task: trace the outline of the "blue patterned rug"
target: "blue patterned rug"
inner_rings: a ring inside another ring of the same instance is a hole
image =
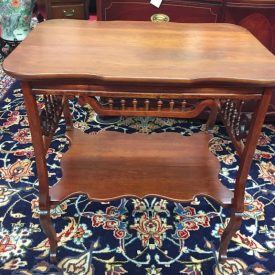
[[[275,176],[275,125],[265,125],[251,171],[246,190],[246,210],[241,229],[235,234],[229,248],[229,258],[225,265],[218,265],[217,260],[217,250],[224,227],[228,221],[229,211],[220,207],[217,203],[204,197],[198,197],[190,203],[177,203],[152,197],[142,200],[128,198],[107,203],[90,202],[83,196],[71,198],[55,208],[52,212],[59,240],[59,262],[57,267],[50,264],[48,256],[49,244],[39,224],[38,205],[38,187],[35,164],[30,134],[21,92],[18,82],[15,82],[0,104],[1,119],[0,170],[0,274],[87,274],[106,275],[135,274],[155,275],[186,274],[190,275],[211,274],[274,274],[275,266],[274,252],[275,244],[274,208]],[[138,118],[121,118],[116,124],[105,124],[97,122],[96,115],[90,107],[81,107],[75,102],[71,102],[74,118],[74,126],[88,133],[96,131],[119,131],[127,134],[139,131],[144,133],[159,132],[177,132],[182,135],[190,135],[203,129],[204,125],[199,121],[189,121],[170,119]],[[228,188],[233,189],[238,161],[232,146],[222,126],[215,126],[214,137],[210,143],[210,149],[218,158],[221,163],[220,179]],[[55,184],[61,176],[60,159],[69,146],[64,135],[65,127],[62,120],[48,154],[48,165],[51,185]]]
[[[2,62],[4,58],[3,58],[1,54],[0,55],[0,101],[4,96],[5,94],[8,90],[11,85],[14,81],[15,80],[11,77],[7,75],[3,72],[2,66]]]

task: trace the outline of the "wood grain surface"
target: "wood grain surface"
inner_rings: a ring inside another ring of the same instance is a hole
[[[93,22],[73,20],[50,20],[39,25],[27,38],[4,62],[4,69],[7,73],[20,80],[55,79],[88,79],[103,83],[114,82],[139,84],[143,83],[158,84],[190,84],[210,82],[214,84],[215,82],[269,86],[275,86],[275,57],[255,38],[246,30],[239,26],[227,24],[191,24],[171,23],[159,24],[148,22],[131,22],[125,21]]]
[[[50,196],[53,201],[59,201],[75,193],[84,193],[89,195],[91,199],[100,200],[110,200],[123,197],[131,197],[158,196],[166,198],[171,198],[176,201],[192,200],[195,195],[202,195],[211,197],[223,205],[230,205],[233,193],[220,183],[218,176],[220,166],[218,161],[208,148],[208,144],[210,137],[207,133],[201,133],[195,134],[191,137],[184,137],[177,133],[162,133],[149,135],[143,134],[124,134],[113,132],[102,132],[96,135],[87,135],[79,130],[75,129],[68,132],[68,136],[71,140],[71,146],[62,158],[61,163],[63,175],[59,183],[50,189]]]

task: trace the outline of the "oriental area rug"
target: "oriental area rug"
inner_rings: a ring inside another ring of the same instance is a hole
[[[275,219],[274,215],[275,193],[275,125],[266,124],[263,129],[247,184],[245,205],[246,209],[241,229],[234,236],[229,248],[228,259],[224,265],[219,264],[217,251],[220,241],[220,237],[228,221],[229,211],[221,207],[211,199],[204,197],[197,197],[192,202],[178,203],[154,197],[150,197],[142,200],[128,198],[102,203],[90,201],[84,196],[72,197],[54,208],[51,214],[57,231],[59,246],[57,267],[49,263],[49,243],[39,224],[38,195],[38,184],[35,161],[22,93],[18,82],[14,82],[0,102],[0,261],[0,274],[75,274],[118,275],[125,274],[154,275],[249,274],[275,274]],[[198,120],[190,121],[170,119],[142,118],[121,118],[113,124],[98,121],[95,113],[89,106],[79,106],[75,100],[70,103],[74,119],[74,126],[90,134],[95,134],[100,131],[117,131],[129,134],[136,132],[149,133],[176,132],[180,135],[190,135],[203,129],[205,124]],[[234,182],[239,161],[222,125],[215,125],[214,136],[209,145],[210,150],[215,154],[221,163],[220,178],[221,182],[230,189],[234,189]],[[60,124],[48,153],[48,162],[50,185],[56,184],[61,177],[60,160],[63,154],[68,148],[68,140],[64,137],[65,125],[63,119]]]
[[[0,101],[4,96],[8,89],[14,81],[15,80],[11,77],[7,75],[3,72],[2,65],[1,65],[4,58],[2,56],[0,52]]]

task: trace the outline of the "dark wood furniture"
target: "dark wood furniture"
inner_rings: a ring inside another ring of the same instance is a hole
[[[249,30],[254,36],[258,38],[260,42],[264,45],[275,55],[275,1],[263,0],[255,0],[251,1],[245,0],[231,0],[227,1],[223,16],[223,21],[229,23],[237,24],[242,26]]]
[[[49,238],[51,260],[56,261],[57,242],[55,230],[50,219],[50,207],[66,198],[71,194],[87,193],[92,200],[109,200],[120,197],[131,196],[140,198],[151,195],[178,200],[191,200],[197,195],[201,194],[212,198],[232,211],[230,221],[222,235],[219,253],[221,261],[225,261],[227,248],[232,236],[240,227],[244,210],[244,197],[246,181],[256,146],[275,83],[275,57],[246,30],[238,26],[226,24],[180,24],[176,23],[158,24],[147,22],[93,22],[77,20],[50,20],[41,24],[8,56],[3,65],[6,73],[21,80],[36,159],[37,171],[39,182],[39,204],[41,225]],[[128,135],[108,132],[95,135],[86,135],[73,128],[67,101],[68,96],[78,96],[81,103],[88,103],[101,115],[145,116],[191,118],[196,116],[208,107],[211,111],[206,129],[211,128],[219,109],[226,128],[240,158],[240,163],[234,191],[227,190],[218,180],[219,164],[208,148],[208,142],[212,135],[208,131],[184,137],[177,133],[157,134],[148,136],[141,134]],[[49,190],[46,163],[46,153],[62,113],[64,113],[68,129],[67,134],[72,145],[61,161],[63,172],[63,179]],[[256,106],[251,122],[242,112],[243,106],[251,101],[255,102]],[[35,95],[42,95],[46,107],[39,111]],[[96,96],[108,97],[108,104],[102,106]],[[58,44],[57,40],[62,40],[63,44]]]
[[[159,9],[150,4],[150,0],[127,0],[123,1],[117,0],[97,0],[97,14],[98,20],[118,20],[157,21],[164,21],[190,23],[231,23],[243,26],[247,29],[264,45],[275,55],[275,0],[211,0],[207,1],[203,0],[198,1],[194,0],[163,0]],[[268,114],[268,120],[275,121],[275,94],[272,99]],[[246,109],[250,111],[256,107],[251,105]]]
[[[47,19],[88,19],[89,15],[89,0],[47,0],[46,2],[45,0],[46,7],[46,11]]]
[[[123,1],[115,0],[97,0],[97,14],[98,20],[126,20],[147,21],[154,20],[154,15],[162,14],[166,16],[162,17],[159,17],[159,20],[168,20],[172,22],[203,23],[213,23],[221,20],[222,0],[200,1],[169,0],[163,0],[160,9],[150,4],[150,0],[127,0]]]

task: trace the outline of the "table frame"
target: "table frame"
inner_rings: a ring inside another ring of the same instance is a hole
[[[147,116],[158,117],[191,118],[195,117],[208,107],[211,111],[207,123],[207,130],[211,129],[215,122],[218,111],[219,112],[230,137],[240,158],[240,164],[235,183],[234,197],[231,204],[223,206],[231,208],[231,215],[230,220],[222,235],[219,251],[219,262],[225,262],[227,257],[227,249],[233,235],[240,228],[244,211],[244,204],[245,186],[255,150],[272,94],[272,88],[238,87],[231,86],[225,87],[216,86],[196,87],[158,87],[148,84],[142,86],[124,85],[113,83],[109,85],[96,83],[81,79],[72,81],[66,79],[62,80],[50,80],[22,81],[22,86],[36,160],[37,172],[39,183],[39,205],[41,226],[49,239],[50,247],[50,258],[53,263],[57,261],[57,244],[56,233],[51,220],[50,213],[51,207],[56,204],[49,196],[48,175],[46,165],[46,154],[60,118],[64,114],[68,131],[72,128],[72,120],[69,109],[68,98],[72,96],[78,96],[81,103],[89,103],[99,115]],[[257,106],[250,122],[242,111],[242,106],[249,100],[257,101]],[[36,95],[42,95],[45,103],[45,110],[40,113],[36,100]],[[96,100],[96,96],[108,98],[108,107],[104,107]],[[197,103],[193,106],[188,108],[188,101],[196,99]],[[181,101],[181,109],[174,107],[177,101]],[[143,102],[143,107],[139,108],[137,102]],[[114,105],[119,97],[119,106]],[[163,99],[169,101],[165,107]],[[126,108],[127,99],[131,106]]]

